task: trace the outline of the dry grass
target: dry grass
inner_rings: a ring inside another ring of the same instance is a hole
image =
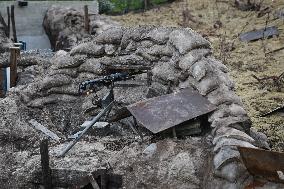
[[[262,84],[257,83],[245,84],[249,82],[257,82],[252,76],[253,74],[260,78],[273,75],[280,75],[284,70],[284,50],[275,53],[265,57],[264,52],[276,49],[284,46],[284,20],[274,19],[273,13],[279,9],[284,9],[284,1],[278,1],[264,0],[263,6],[269,6],[273,10],[269,17],[266,15],[260,18],[257,17],[258,12],[246,12],[238,10],[233,6],[233,0],[226,2],[217,3],[212,0],[180,0],[173,3],[158,7],[142,13],[131,13],[121,16],[113,16],[112,18],[126,26],[149,25],[173,26],[177,27],[188,26],[200,33],[212,43],[215,56],[223,60],[226,65],[231,69],[230,75],[234,80],[236,84],[236,92],[242,99],[246,109],[251,117],[254,128],[267,134],[274,150],[280,151],[284,151],[284,120],[283,115],[276,114],[266,117],[259,117],[259,115],[265,112],[284,104],[284,88],[283,79],[280,88],[268,81]],[[248,31],[265,27],[267,21],[268,26],[276,25],[280,31],[280,36],[276,38],[267,39],[249,43],[239,42],[238,35],[242,32]],[[194,15],[189,19],[184,17],[183,15]],[[190,14],[184,13],[190,10]],[[189,23],[184,23],[186,19]]]

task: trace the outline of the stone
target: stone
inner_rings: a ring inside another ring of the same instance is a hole
[[[146,156],[147,158],[152,157],[155,153],[157,149],[157,147],[156,143],[153,143],[151,144],[146,148],[145,149],[142,153],[142,155]]]

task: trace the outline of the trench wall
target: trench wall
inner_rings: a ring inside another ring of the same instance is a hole
[[[0,11],[5,20],[7,21],[7,14],[6,7],[8,6],[15,5],[15,18],[18,40],[26,41],[27,45],[27,49],[47,49],[51,48],[51,46],[48,37],[45,33],[44,29],[42,25],[46,11],[52,6],[54,5],[66,7],[66,6],[80,10],[83,12],[83,6],[88,5],[90,14],[98,14],[98,8],[97,1],[28,1],[28,6],[24,7],[19,7],[16,1],[0,1]]]

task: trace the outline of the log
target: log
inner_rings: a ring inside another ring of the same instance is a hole
[[[16,44],[17,40],[16,30],[15,21],[14,6],[15,5],[11,5],[11,20],[12,26],[13,36],[13,40]]]

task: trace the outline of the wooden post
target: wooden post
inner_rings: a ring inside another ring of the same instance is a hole
[[[12,26],[13,36],[13,40],[16,44],[17,40],[16,30],[15,21],[14,6],[15,5],[11,5],[11,20]]]
[[[6,37],[10,38],[10,8],[11,7],[7,6],[7,11],[8,25],[7,24],[8,29],[7,32],[8,36]]]
[[[88,5],[85,5],[84,8],[84,27],[86,32],[89,33],[90,28],[89,23],[89,18],[88,9]]]
[[[3,25],[4,29],[5,35],[8,36],[8,27],[4,19],[1,14],[1,11],[0,13],[0,23]]]
[[[0,67],[0,98],[4,97],[5,95],[4,84],[5,86],[4,82],[5,80],[4,76],[5,78],[4,74],[4,70],[5,68]]]
[[[20,48],[18,47],[11,47],[10,50],[10,87],[15,87],[17,83],[17,58],[20,54]]]
[[[41,140],[40,147],[41,160],[42,172],[42,178],[43,184],[45,189],[52,189],[52,183],[51,170],[49,166],[49,159],[48,144],[48,140],[46,139],[42,141]]]

